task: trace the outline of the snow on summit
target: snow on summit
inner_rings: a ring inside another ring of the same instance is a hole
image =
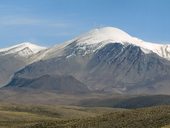
[[[147,42],[132,36],[125,32],[117,28],[111,27],[102,27],[104,28],[100,28],[94,29],[84,34],[79,36],[73,40],[70,41],[75,42],[77,42],[77,45],[81,45],[79,46],[86,45],[94,45],[100,43],[102,43],[104,47],[104,45],[110,43],[115,43],[130,44],[138,46],[142,49],[143,52],[147,54],[153,52],[157,54],[162,57],[167,59],[170,60],[170,45],[168,44],[160,44]]]
[[[94,29],[87,33],[80,36],[76,39],[77,41],[78,42],[86,44],[92,44],[99,43],[104,41],[108,41],[107,40],[109,41],[116,42],[128,42],[126,41],[131,42],[133,40],[132,37],[125,32],[117,28],[109,27],[103,27],[105,28]]]
[[[100,28],[94,29],[71,40],[59,45],[57,45],[49,49],[45,52],[44,52],[42,56],[44,56],[47,54],[56,54],[61,50],[59,49],[65,48],[68,44],[75,43],[76,43],[77,47],[75,47],[81,51],[82,50],[86,51],[84,53],[84,54],[94,52],[107,44],[112,43],[120,43],[126,46],[130,44],[133,45],[139,46],[144,53],[146,54],[153,53],[151,52],[158,54],[159,56],[164,58],[170,60],[170,45],[168,44],[160,44],[147,42],[132,36],[125,32],[117,28],[111,27],[102,27],[104,28]],[[24,43],[19,44],[8,48],[0,49],[0,54],[11,54],[16,53],[21,56],[28,56],[37,53],[42,50],[47,48],[45,48],[28,42],[24,42]]]
[[[156,44],[151,44],[144,42],[144,41],[137,38],[133,37],[127,33],[117,28],[111,27],[104,27],[102,28],[94,29],[76,38],[75,37],[76,42],[78,42],[80,44],[95,44],[103,42],[108,43],[112,42],[115,43],[113,42],[122,43],[128,43],[143,47],[144,48],[150,48],[150,45],[154,45]]]
[[[0,49],[0,53],[3,54],[16,54],[17,53],[21,56],[26,56],[37,53],[42,50],[46,48],[44,47],[43,47],[33,44],[29,42],[25,42],[20,44],[19,44],[6,48]]]

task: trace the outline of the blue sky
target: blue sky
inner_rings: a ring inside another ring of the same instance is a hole
[[[94,28],[99,27],[111,26],[119,28],[127,32],[132,35],[147,41],[166,43],[170,42],[170,0],[0,0],[0,48],[5,47],[26,41],[33,42],[38,44],[47,46],[51,46],[58,43],[61,43],[89,30]]]

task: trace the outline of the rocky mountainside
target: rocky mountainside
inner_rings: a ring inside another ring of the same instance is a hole
[[[35,58],[33,56],[43,50],[47,48],[43,47],[42,47],[29,43],[21,43],[23,44],[16,45],[8,48],[0,49],[0,85],[2,86],[6,84],[10,79],[13,76],[14,72],[18,71],[19,70],[25,66],[35,61]]]
[[[38,59],[29,65],[15,73],[14,78],[35,79],[47,74],[64,75],[70,75],[74,77],[78,80],[87,85],[91,90],[95,91],[99,91],[121,93],[135,93],[139,94],[144,93],[148,94],[153,93],[169,94],[170,91],[169,86],[170,78],[169,80],[170,72],[170,48],[169,50],[170,45],[156,44],[143,41],[137,38],[133,37],[119,29],[110,27],[104,27],[106,28],[95,29],[89,32],[64,43],[55,46],[39,53],[37,57]]]
[[[86,85],[85,85],[71,76],[67,76],[51,75],[45,75],[38,78],[33,79],[17,78],[13,79],[6,87],[12,87],[16,88],[33,89],[34,91],[38,89],[39,90],[50,90],[61,92],[78,93],[84,93],[89,91]]]

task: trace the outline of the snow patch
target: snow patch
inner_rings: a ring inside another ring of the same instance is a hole
[[[17,54],[21,56],[28,56],[32,54],[35,54],[42,50],[46,49],[47,48],[43,47],[27,42],[26,42],[13,46],[6,48],[0,49],[0,54],[4,55],[9,54]]]

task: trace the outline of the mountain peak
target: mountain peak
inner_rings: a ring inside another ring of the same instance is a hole
[[[170,45],[168,44],[160,44],[149,42],[147,42],[132,36],[122,30],[119,29],[114,27],[102,27],[104,28],[99,28],[93,29],[90,31],[77,37],[72,40],[71,40],[67,43],[71,43],[76,42],[77,45],[81,47],[79,48],[84,48],[85,45],[91,45],[102,44],[97,46],[100,48],[106,45],[106,44],[115,43],[120,43],[124,45],[128,44],[133,45],[140,47],[143,52],[147,54],[153,52],[157,54],[162,57],[167,59],[170,60]],[[94,51],[99,48],[95,47],[95,50],[92,51]]]
[[[134,38],[132,37],[127,33],[117,28],[111,27],[102,27],[104,28],[100,28],[94,29],[82,35],[77,38],[76,39],[77,42],[85,44],[94,44],[107,41],[116,42],[134,42]]]
[[[46,47],[39,46],[30,42],[24,42],[22,43],[14,46],[16,47],[20,47],[18,46],[23,47],[27,47],[31,49],[34,53],[36,53],[44,49],[46,49]]]
[[[0,52],[4,54],[12,54],[21,53],[22,55],[22,52],[24,57],[26,54],[26,56],[30,54],[34,54],[39,52],[40,51],[47,48],[40,46],[39,46],[29,42],[24,42],[7,48],[0,49]]]
[[[130,35],[129,34],[125,32],[120,29],[113,27],[104,27],[100,28],[97,28],[90,31],[90,34],[101,34],[99,33],[106,34],[112,34],[112,37],[115,33],[115,36],[123,36],[130,37]]]

